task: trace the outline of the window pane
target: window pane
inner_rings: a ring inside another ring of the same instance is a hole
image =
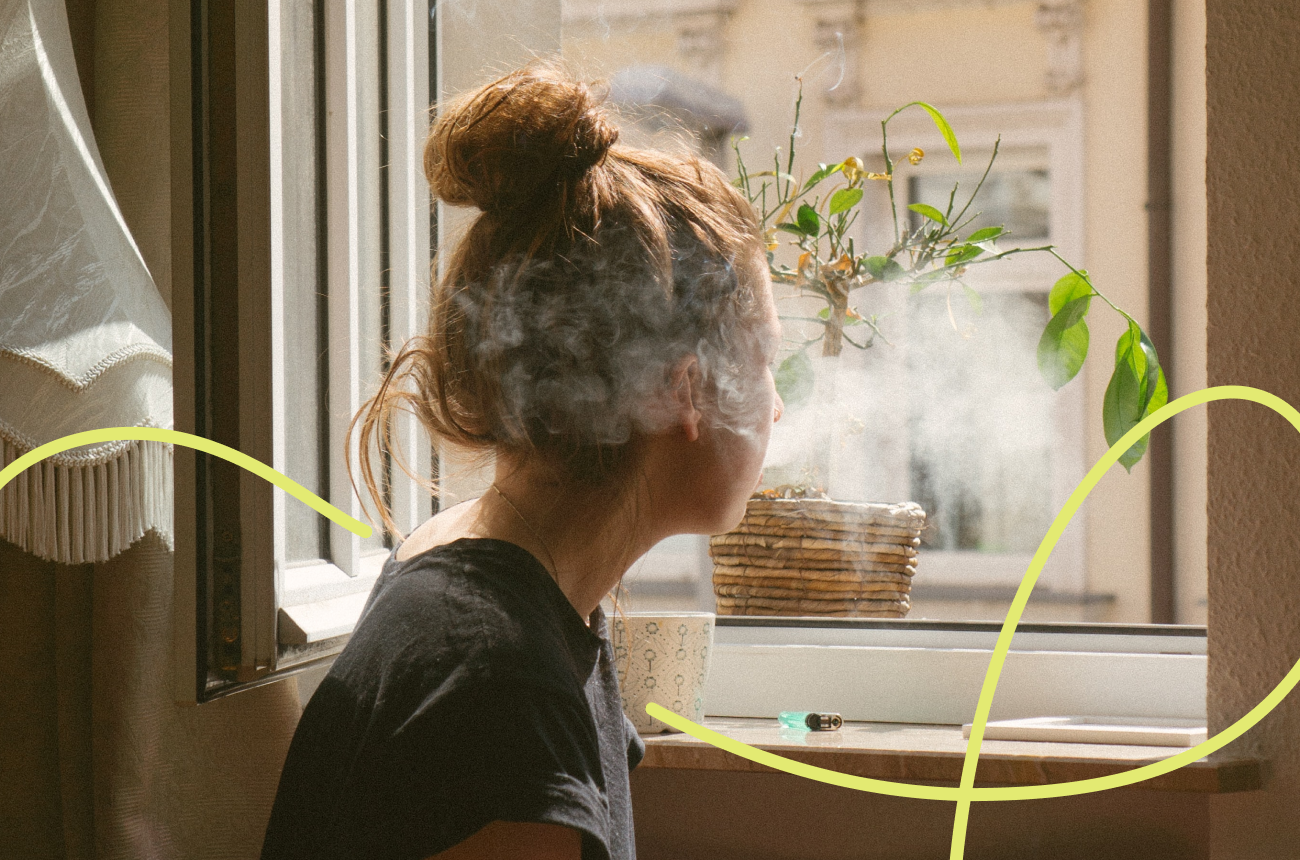
[[[383,374],[386,331],[387,194],[382,125],[385,121],[385,83],[379,3],[358,3],[356,8],[358,79],[358,114],[360,119],[358,131],[358,213],[360,268],[359,297],[360,372],[363,399],[374,393]],[[383,549],[384,537],[378,530],[362,541],[363,553]]]
[[[313,0],[282,2],[283,145],[284,217],[285,325],[286,474],[320,497],[328,497],[326,453],[328,427],[326,407],[326,323],[322,233],[321,164],[322,137],[320,107],[322,100],[317,54],[322,23]],[[286,505],[286,561],[309,561],[327,557],[327,521],[308,506],[294,502]]]
[[[756,0],[705,0],[690,3],[625,0],[563,0],[564,55],[585,77],[607,80],[625,144],[690,149],[735,175],[734,137],[751,173],[785,168],[790,145],[796,146],[795,178],[852,155],[881,172],[880,124],[895,108],[918,100],[934,105],[950,119],[965,156],[959,164],[925,112],[914,106],[889,121],[899,228],[918,228],[922,220],[907,204],[924,201],[943,211],[955,182],[960,210],[998,144],[998,159],[969,212],[962,236],[989,225],[1005,227],[999,250],[1050,244],[1093,275],[1100,290],[1140,321],[1146,322],[1145,165],[1146,55],[1142,4],[1089,7],[1088,16],[1045,15],[1029,0],[773,4]],[[964,279],[979,295],[972,301],[960,285],[917,293],[879,282],[853,292],[849,305],[864,316],[878,315],[879,335],[865,353],[846,346],[835,371],[822,367],[819,344],[807,348],[813,364],[844,398],[818,408],[791,405],[772,443],[784,453],[801,446],[821,449],[814,463],[768,469],[768,479],[795,480],[816,470],[837,498],[889,502],[918,501],[930,514],[915,585],[920,592],[929,557],[931,582],[948,589],[933,606],[912,609],[930,617],[1001,617],[1024,570],[1060,506],[1102,448],[1100,407],[1111,368],[1118,315],[1098,300],[1088,321],[1094,340],[1083,372],[1058,392],[1045,383],[1037,367],[1037,345],[1047,319],[1047,291],[1068,270],[1047,254],[1023,254],[971,268]],[[1055,601],[1030,602],[1030,619],[1144,622],[1149,618],[1146,550],[1135,555],[1128,523],[1147,528],[1149,463],[1108,475],[1057,546],[1038,591],[1057,589]],[[867,182],[861,217],[851,230],[858,252],[885,253],[896,239],[885,182]],[[640,583],[647,602],[660,606],[671,586],[650,582],[657,571],[684,570],[689,541],[658,547],[626,577],[635,604]],[[821,329],[815,318],[825,305],[804,295],[778,302],[785,316],[815,319],[785,324],[791,355]],[[701,587],[676,586],[681,609],[710,604],[709,560],[700,556]],[[801,252],[780,235],[776,260],[794,268]],[[791,142],[790,131],[799,84],[802,80],[801,120]],[[1204,505],[1196,499],[1179,497],[1177,516]],[[1195,240],[1194,212],[1174,226]],[[870,333],[860,324],[844,333],[862,342]],[[916,147],[925,150],[917,165],[905,157]]]
[[[921,295],[909,307],[907,375],[912,394],[909,419],[911,499],[920,503],[928,515],[922,548],[990,553],[1033,553],[1052,522],[1051,455],[1053,444],[1053,392],[1039,379],[1036,361],[1037,342],[1048,316],[1045,294],[1009,293],[983,296],[983,312],[975,315],[963,295]]]
[[[1014,244],[1023,244],[1029,240],[1047,240],[1051,237],[1050,212],[1051,191],[1048,171],[1043,169],[1000,170],[994,169],[979,189],[978,204],[968,214],[974,217],[967,228],[971,232],[987,227],[1002,226]],[[946,200],[955,184],[959,182],[963,192],[956,202],[959,209],[966,198],[966,193],[974,190],[979,180],[978,176],[949,173],[929,173],[909,178],[909,200],[930,202]],[[918,213],[912,213],[912,228],[918,230],[923,219]]]

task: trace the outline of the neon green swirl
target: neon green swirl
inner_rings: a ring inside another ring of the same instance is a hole
[[[1247,386],[1216,386],[1178,398],[1139,423],[1107,451],[1076,488],[1054,520],[1032,560],[1003,623],[981,690],[958,788],[916,785],[854,776],[798,762],[736,741],[681,717],[652,702],[645,708],[651,716],[718,748],[781,771],[838,786],[906,798],[957,801],[951,860],[962,858],[971,802],[1041,799],[1070,796],[1125,786],[1166,774],[1218,750],[1237,739],[1271,712],[1300,681],[1300,660],[1259,704],[1229,727],[1196,746],[1169,758],[1126,772],[1090,779],[1040,786],[975,788],[973,784],[980,749],[997,684],[1014,634],[1044,564],[1075,513],[1104,474],[1132,444],[1160,424],[1188,408],[1215,400],[1230,399],[1254,401],[1275,410],[1300,432],[1300,413],[1275,395]],[[52,455],[77,447],[116,441],[155,441],[189,447],[229,461],[274,484],[328,518],[362,537],[370,537],[371,527],[351,517],[276,470],[228,446],[191,434],[159,428],[119,427],[74,433],[40,446],[0,470],[0,489],[29,467]]]
[[[339,525],[364,538],[371,537],[372,528],[340,510],[286,476],[261,462],[235,449],[209,439],[175,430],[143,427],[115,427],[81,432],[65,436],[40,446],[23,455],[0,471],[0,490],[24,470],[46,458],[76,447],[119,441],[153,441],[189,447],[226,460],[272,483]]]
[[[974,788],[974,775],[995,691],[1013,636],[1041,571],[1072,517],[1104,474],[1132,444],[1168,419],[1190,407],[1217,400],[1249,400],[1266,406],[1281,415],[1300,433],[1300,413],[1279,397],[1253,387],[1224,385],[1208,388],[1181,397],[1144,419],[1111,447],[1078,485],[1052,523],[1026,571],[999,634],[981,690],[958,788],[925,786],[859,777],[809,765],[758,749],[711,731],[652,702],[646,708],[648,714],[698,739],[739,756],[788,773],[843,787],[900,797],[957,802],[950,860],[962,859],[971,802],[1043,799],[1077,795],[1125,786],[1163,775],[1219,750],[1248,731],[1276,707],[1300,681],[1300,660],[1261,702],[1232,725],[1198,745],[1173,756],[1129,771],[1096,778],[1039,786]]]

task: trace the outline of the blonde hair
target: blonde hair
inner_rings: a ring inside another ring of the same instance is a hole
[[[424,147],[424,169],[435,197],[449,204],[475,206],[481,212],[447,259],[445,274],[433,287],[428,334],[414,338],[394,356],[380,388],[355,417],[363,481],[388,531],[398,533],[372,471],[371,451],[388,452],[406,470],[389,436],[394,409],[412,412],[434,439],[473,451],[544,457],[574,479],[598,487],[627,469],[631,440],[663,425],[649,395],[666,384],[668,368],[687,354],[697,356],[704,379],[718,392],[718,415],[747,394],[735,381],[758,310],[764,248],[753,208],[716,167],[697,158],[624,147],[597,93],[553,61],[537,61],[444,105]]]

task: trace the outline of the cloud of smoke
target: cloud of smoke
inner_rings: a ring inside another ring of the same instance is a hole
[[[699,251],[674,251],[671,285],[657,281],[645,259],[645,252],[629,231],[609,228],[565,258],[498,266],[487,283],[463,285],[456,294],[455,309],[462,317],[478,372],[500,383],[503,403],[497,418],[509,436],[559,435],[591,445],[615,445],[627,442],[634,434],[662,432],[674,420],[666,390],[675,369],[689,356],[696,357],[706,393],[713,395],[704,416],[708,423],[740,433],[750,432],[763,383],[761,329],[754,319],[756,306],[748,290],[738,287],[748,270]],[[672,244],[689,249],[699,245],[690,239]]]
[[[848,347],[839,358],[812,357],[818,384],[810,399],[789,410],[774,430],[765,465],[767,484],[819,480],[835,498],[868,501],[918,500],[926,509],[932,529],[928,537],[945,548],[1013,552],[1032,551],[1051,522],[1052,453],[1065,445],[1054,417],[1057,394],[1039,377],[1035,347],[1047,314],[1042,295],[986,292],[983,313],[976,315],[957,292],[950,318],[947,298],[940,291],[903,300],[900,313],[881,324],[894,346],[879,341],[865,353]]]

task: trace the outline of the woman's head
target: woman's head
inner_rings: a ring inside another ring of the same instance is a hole
[[[678,414],[671,393],[680,373],[688,373],[705,427],[763,437],[771,420],[771,378],[765,367],[774,350],[770,286],[753,208],[714,166],[694,158],[618,146],[618,133],[591,90],[552,63],[535,63],[443,106],[425,147],[425,169],[435,196],[451,204],[476,206],[481,212],[450,256],[432,299],[429,333],[401,351],[381,391],[361,416],[363,470],[371,436],[385,442],[388,410],[394,405],[412,409],[437,439],[522,460],[541,458],[572,480],[598,486],[623,477],[634,464],[638,440],[670,429]]]

